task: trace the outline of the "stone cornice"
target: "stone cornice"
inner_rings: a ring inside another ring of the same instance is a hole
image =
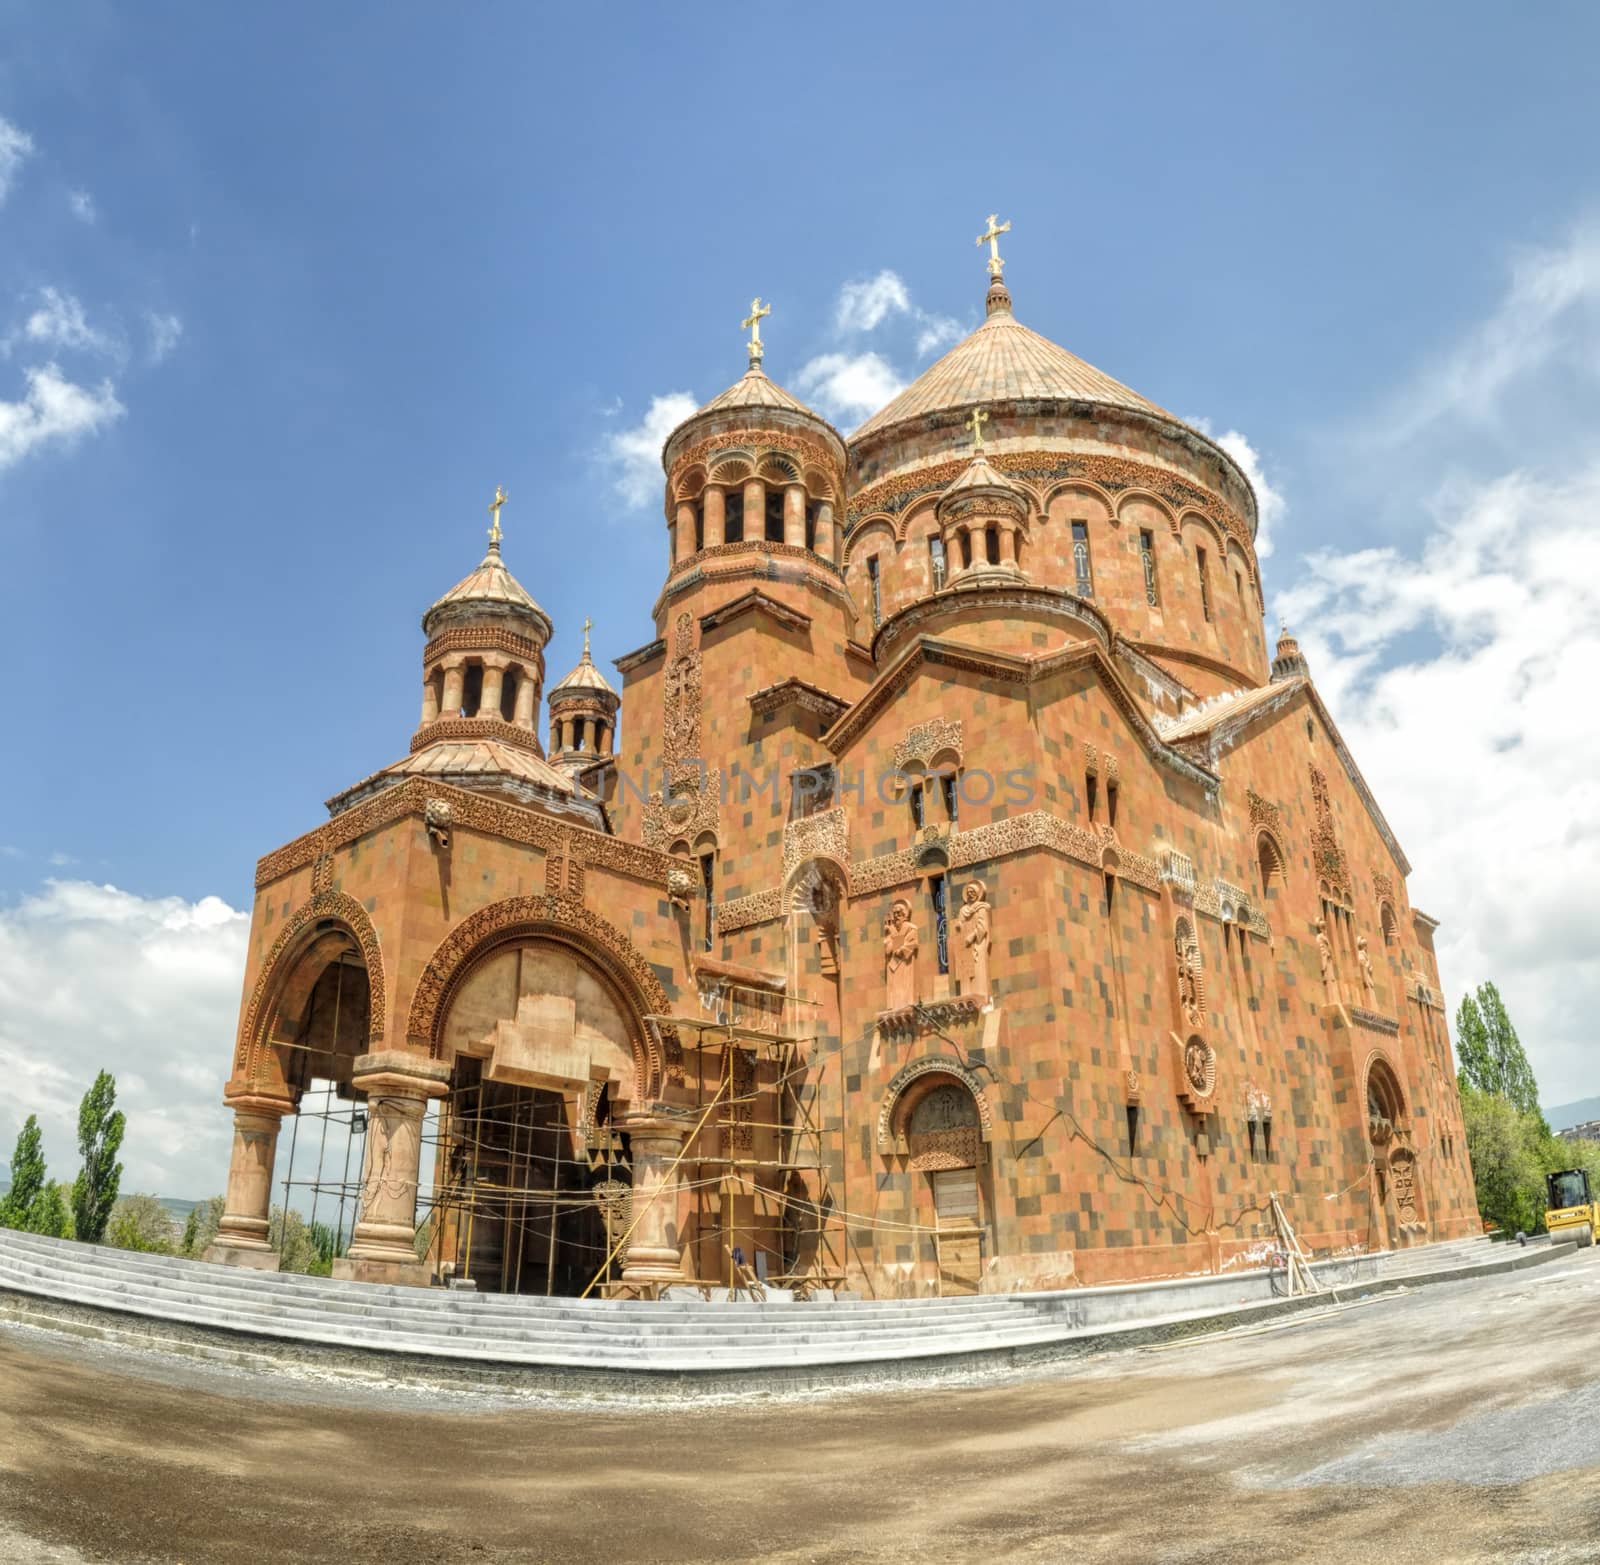
[[[797,678],[792,677],[752,693],[747,699],[756,716],[767,716],[794,704],[833,723],[851,706],[850,701]]]
[[[652,661],[665,655],[666,649],[666,642],[664,638],[659,638],[639,648],[613,659],[613,665],[624,677],[634,672]]]
[[[607,870],[665,889],[669,869],[687,867],[669,854],[598,832],[567,818],[558,818],[430,778],[413,778],[393,786],[259,859],[254,883],[259,890],[399,820],[424,817],[430,798],[449,803],[452,830],[474,831],[545,850],[569,840],[586,867]]]
[[[412,735],[408,752],[413,754],[436,743],[457,740],[489,739],[529,751],[543,759],[544,751],[536,733],[532,730],[521,728],[498,717],[443,717],[421,727]]]
[[[480,650],[504,651],[533,664],[542,670],[544,665],[542,644],[506,628],[481,624],[454,627],[440,632],[431,638],[424,647],[423,660],[425,666],[450,653]]]
[[[652,606],[652,617],[659,617],[677,599],[696,588],[742,581],[770,582],[779,581],[801,585],[843,606],[851,613],[854,607],[837,568],[808,551],[785,545],[769,544],[741,544],[723,547],[750,556],[743,563],[736,563],[725,569],[702,570],[697,563],[669,578]],[[819,569],[810,569],[791,563],[802,557]],[[693,558],[696,562],[715,551],[704,551]]]
[[[1201,513],[1244,549],[1259,582],[1252,527],[1218,496],[1170,468],[1135,461],[1108,453],[1055,450],[1010,450],[990,448],[986,454],[991,465],[1008,476],[1041,485],[1080,479],[1113,492],[1133,488],[1146,489],[1176,510],[1192,509]],[[959,475],[970,459],[962,456],[892,473],[866,484],[852,495],[844,519],[844,535],[847,539],[867,516],[881,512],[897,514],[930,495],[945,490]],[[1026,410],[1027,416],[1078,416],[1114,412],[1135,422],[1160,422],[1088,402],[1040,402],[1025,404],[999,402],[984,404],[1000,419]],[[960,427],[965,408],[945,414],[921,415],[907,422],[930,430]],[[1166,433],[1181,429],[1238,475],[1234,460],[1184,426],[1160,423]],[[876,432],[866,446],[883,446],[883,432]],[[1248,481],[1239,473],[1242,489],[1255,498]]]
[[[802,632],[810,628],[812,617],[755,588],[739,597],[717,607],[700,617],[700,627],[703,632],[712,630],[748,613],[763,613],[785,628]]]

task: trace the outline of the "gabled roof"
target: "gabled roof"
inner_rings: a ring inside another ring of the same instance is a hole
[[[1327,730],[1344,772],[1402,873],[1409,875],[1411,866],[1337,726],[1311,680],[1305,676],[1292,676],[1255,689],[1239,691],[1215,698],[1177,723],[1157,723],[1163,738],[1198,763],[1214,771],[1224,750],[1232,745],[1256,723],[1283,710],[1303,694]]]

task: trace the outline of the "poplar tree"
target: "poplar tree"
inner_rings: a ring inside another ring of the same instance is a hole
[[[81,1102],[79,1118],[79,1145],[84,1164],[73,1187],[73,1210],[75,1234],[80,1241],[100,1243],[117,1200],[122,1166],[116,1159],[125,1131],[125,1115],[115,1108],[115,1080],[109,1072],[101,1071]]]
[[[29,1230],[46,1183],[46,1165],[42,1150],[42,1140],[36,1116],[29,1115],[21,1128],[10,1160],[11,1184],[9,1191],[0,1200],[0,1227],[23,1230]]]

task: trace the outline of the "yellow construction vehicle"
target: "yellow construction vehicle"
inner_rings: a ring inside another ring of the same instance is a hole
[[[1574,1242],[1581,1248],[1592,1245],[1600,1225],[1600,1209],[1592,1199],[1587,1173],[1583,1168],[1547,1173],[1547,1208],[1545,1222],[1553,1243]]]

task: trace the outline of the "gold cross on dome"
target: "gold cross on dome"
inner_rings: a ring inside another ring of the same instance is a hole
[[[984,452],[984,445],[982,427],[989,419],[990,415],[980,407],[974,409],[967,423],[972,432],[973,442],[972,450],[975,454]]]
[[[488,507],[492,520],[489,536],[491,544],[498,545],[503,537],[499,522],[499,513],[501,506],[510,498],[501,485],[497,485],[493,502]]]
[[[747,348],[751,366],[759,364],[763,356],[763,346],[760,336],[760,321],[771,313],[771,304],[763,306],[758,295],[752,301],[750,314],[741,322],[741,326],[751,331],[751,336]]]
[[[986,265],[991,277],[1000,278],[1004,263],[998,252],[998,239],[999,235],[1009,232],[1012,226],[1009,220],[1002,224],[997,223],[997,214],[990,213],[987,220],[986,231],[976,238],[976,244],[980,246],[987,242],[990,247],[990,258]]]
[[[583,648],[583,659],[588,660],[590,656],[590,632],[592,628],[592,620],[586,616],[583,626],[584,643]]]

